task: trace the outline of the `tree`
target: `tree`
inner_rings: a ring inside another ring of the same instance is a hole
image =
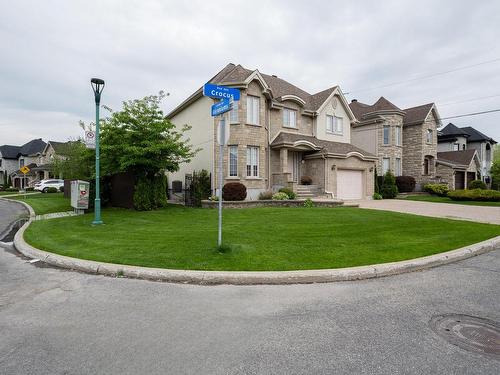
[[[67,143],[65,148],[64,157],[54,158],[52,165],[52,171],[56,176],[60,176],[65,179],[71,179],[90,180],[94,178],[95,174],[94,164],[95,158],[95,151],[91,149],[87,149],[83,142],[79,141],[72,141]]]
[[[491,188],[495,190],[500,190],[500,160],[496,160],[492,165],[492,166],[490,170],[490,174],[492,178],[492,181]]]
[[[161,100],[166,96],[161,91],[158,96],[153,95],[140,99],[123,102],[123,110],[112,112],[110,117],[102,121],[101,144],[101,166],[103,175],[110,175],[121,172],[132,172],[137,179],[135,199],[136,208],[146,210],[163,206],[166,201],[166,192],[165,183],[162,177],[166,172],[174,172],[178,170],[181,163],[189,162],[197,151],[192,149],[188,139],[184,139],[184,131],[191,129],[186,124],[180,131],[166,118],[160,107]],[[163,192],[155,191],[162,188]]]
[[[387,171],[384,177],[383,183],[380,190],[380,193],[384,199],[391,199],[396,197],[398,193],[398,189],[396,184],[396,180],[394,176],[391,172],[392,171]]]

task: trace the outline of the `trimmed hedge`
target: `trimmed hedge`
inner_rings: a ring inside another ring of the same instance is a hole
[[[397,176],[396,179],[396,184],[400,193],[410,192],[414,192],[416,181],[415,183],[415,178],[411,176]]]
[[[259,195],[259,200],[271,200],[273,195],[273,192],[269,190],[267,191],[261,192]]]
[[[495,190],[475,189],[470,190],[460,190],[450,191],[447,196],[453,200],[460,201],[483,201],[496,202],[500,202],[500,192]]]
[[[474,180],[469,183],[468,184],[467,189],[471,190],[476,189],[487,189],[487,186],[483,181],[479,180]]]
[[[292,200],[296,198],[296,195],[291,189],[287,188],[282,188],[278,191],[287,194],[288,198]]]
[[[430,193],[431,194],[436,195],[442,197],[446,197],[449,191],[449,188],[447,184],[428,184],[424,185],[424,191],[426,191]]]
[[[289,197],[286,193],[282,192],[278,192],[274,194],[273,193],[272,200],[288,200],[289,198]]]
[[[246,187],[242,183],[236,182],[230,182],[225,184],[222,190],[223,200],[226,201],[244,201],[247,195]]]

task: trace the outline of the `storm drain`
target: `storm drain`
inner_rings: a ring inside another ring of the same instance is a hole
[[[482,318],[472,316],[457,314],[446,314],[436,316],[431,319],[430,324],[433,331],[450,343],[468,351],[478,353],[500,360],[500,324],[494,321]]]

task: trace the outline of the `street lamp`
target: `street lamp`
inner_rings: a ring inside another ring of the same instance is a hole
[[[96,157],[95,162],[95,172],[96,176],[95,181],[95,199],[94,212],[95,214],[94,221],[91,223],[95,225],[103,224],[101,217],[100,190],[100,163],[99,140],[99,110],[101,94],[103,90],[105,84],[104,80],[96,78],[91,78],[91,85],[95,96],[96,112],[96,123],[95,146],[95,153]]]

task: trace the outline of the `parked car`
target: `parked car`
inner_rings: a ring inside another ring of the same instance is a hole
[[[48,179],[46,180],[42,180],[34,185],[34,190],[40,191],[44,193],[51,187],[53,187],[60,191],[64,188],[64,180],[60,179]]]

